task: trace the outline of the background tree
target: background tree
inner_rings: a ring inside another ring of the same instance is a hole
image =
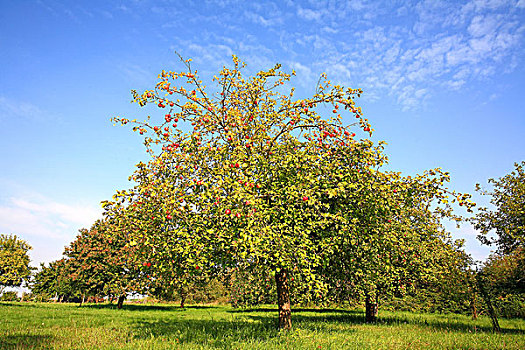
[[[478,237],[482,243],[490,245],[495,244],[499,252],[507,254],[518,248],[525,248],[525,160],[520,163],[514,163],[515,170],[499,179],[488,179],[489,184],[492,184],[492,191],[482,190],[480,185],[476,183],[476,190],[482,194],[491,197],[490,203],[496,208],[493,211],[485,207],[481,207],[473,221],[475,229],[482,231]],[[492,239],[489,235],[493,230],[496,236]]]
[[[506,294],[525,293],[525,247],[520,247],[515,249],[510,254],[492,254],[484,264],[483,270],[489,278],[492,289],[498,290],[499,294]]]
[[[122,308],[123,303],[128,293],[139,292],[143,291],[142,275],[136,254],[136,248],[127,244],[128,239],[125,232],[112,230],[116,227],[107,220],[97,220],[90,230],[82,229],[77,237],[65,250],[64,254],[67,258],[70,280],[82,294],[83,298],[87,296],[109,297],[110,299],[114,297],[118,298],[118,308]]]
[[[170,214],[164,212],[165,204],[171,200],[169,192],[159,192],[154,196],[146,196],[148,200],[136,200],[128,206],[107,216],[107,221],[112,223],[109,232],[113,232],[113,239],[119,240],[119,234],[125,234],[125,237],[121,236],[120,243],[133,250],[133,257],[136,265],[140,270],[140,276],[143,291],[158,298],[171,300],[176,299],[180,300],[182,308],[189,294],[193,294],[198,290],[202,290],[209,279],[208,273],[211,269],[205,268],[208,264],[205,259],[204,251],[206,247],[202,245],[198,248],[194,237],[189,233],[186,226],[174,220]],[[136,174],[136,179],[149,188],[160,182],[156,174],[148,174],[144,164],[139,164],[139,169]]]
[[[494,307],[492,318],[496,318],[497,315],[505,317],[518,317],[525,318],[525,248],[521,247],[517,247],[511,252],[507,254],[498,253],[498,252],[491,254],[487,260],[483,264],[478,274],[479,290],[483,289],[486,307]]]
[[[336,300],[343,301],[352,298],[365,300],[366,312],[366,320],[370,322],[375,321],[378,311],[378,303],[381,298],[388,299],[394,296],[402,296],[415,291],[419,284],[429,283],[439,277],[443,262],[450,259],[450,254],[454,251],[448,235],[441,224],[442,218],[461,219],[452,213],[451,202],[458,202],[469,210],[474,205],[469,199],[469,195],[456,193],[447,189],[444,184],[449,181],[449,175],[438,169],[430,170],[421,175],[410,177],[402,177],[397,173],[388,173],[366,168],[340,183],[348,183],[346,190],[340,185],[341,192],[332,199],[334,204],[343,207],[345,214],[343,226],[333,231],[331,239],[334,249],[329,252],[327,268],[324,273],[331,281],[330,296]],[[384,163],[382,158],[373,159],[359,155],[368,164],[374,164],[377,168]]]
[[[58,279],[58,270],[53,268],[55,263],[51,262],[47,268],[44,263],[41,263],[39,269],[34,276],[33,280],[31,282],[31,291],[35,298],[39,301],[45,301],[50,299],[58,295],[58,288],[56,288],[56,282]]]
[[[498,248],[486,261],[477,275],[478,287],[484,298],[485,303],[492,319],[495,330],[499,330],[497,314],[509,316],[518,316],[523,317],[525,306],[525,217],[525,161],[514,164],[516,170],[498,179],[488,179],[488,183],[492,185],[492,190],[482,190],[480,185],[476,183],[476,190],[482,194],[491,197],[490,202],[494,207],[493,211],[485,207],[480,208],[476,216],[472,220],[475,228],[482,233],[477,237],[483,244],[494,245]]]
[[[31,274],[32,269],[29,265],[30,261],[28,251],[33,248],[25,241],[20,239],[15,235],[0,234],[0,295],[6,287],[20,287],[24,281],[27,281]]]
[[[79,287],[78,282],[73,281],[71,277],[71,270],[69,265],[67,259],[63,258],[52,262],[46,268],[45,264],[41,264],[40,269],[35,275],[31,285],[31,290],[34,296],[39,300],[47,300],[51,298],[56,298],[55,302],[80,301],[82,296],[82,291]]]

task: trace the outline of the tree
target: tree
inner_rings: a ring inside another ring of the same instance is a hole
[[[71,278],[72,270],[67,258],[62,258],[52,262],[47,267],[42,263],[31,284],[31,292],[41,300],[56,297],[56,302],[77,301],[82,300],[82,289],[78,282]]]
[[[478,273],[478,283],[480,291],[483,295],[486,305],[491,316],[495,322],[495,329],[498,329],[496,314],[506,317],[525,317],[525,247],[518,247],[508,254],[497,253],[491,254],[488,259],[484,262],[482,268]]]
[[[283,86],[294,74],[281,73],[279,65],[246,79],[242,75],[243,64],[234,56],[232,69],[224,68],[214,80],[218,85],[218,92],[210,96],[188,61],[184,61],[187,72],[161,72],[156,89],[140,94],[133,90],[134,101],[141,105],[154,104],[166,112],[161,122],[150,117],[145,123],[118,117],[113,120],[124,125],[132,122],[134,130],[145,136],[144,142],[152,158],[147,164],[140,163],[133,177],[137,185],[129,191],[118,191],[113,200],[104,202],[107,216],[122,218],[132,239],[130,243],[148,246],[151,251],[166,251],[165,246],[176,247],[183,260],[176,263],[182,269],[177,278],[192,278],[204,273],[213,274],[217,269],[234,271],[241,268],[260,273],[262,279],[269,275],[275,279],[280,329],[291,329],[291,290],[305,290],[308,298],[322,301],[328,290],[326,280],[319,271],[336,248],[335,241],[361,229],[378,236],[386,221],[385,215],[374,216],[386,209],[386,204],[374,204],[374,191],[383,184],[370,182],[378,167],[386,161],[381,145],[375,148],[370,140],[356,138],[356,131],[369,136],[373,130],[354,100],[362,91],[334,85],[323,74],[312,97],[295,100],[293,88],[284,94]],[[157,255],[159,273],[170,268],[173,254]],[[366,197],[353,196],[353,212],[362,212],[352,217],[348,215],[348,197],[360,187]],[[346,125],[343,117],[357,121]],[[426,184],[429,188],[435,184],[431,181]],[[174,86],[182,79],[182,86]],[[373,249],[364,254],[373,254]]]
[[[516,249],[525,247],[525,160],[520,163],[514,163],[515,170],[499,179],[489,179],[488,181],[493,187],[493,191],[482,190],[480,185],[476,183],[476,188],[482,195],[486,195],[491,197],[490,203],[495,207],[494,211],[482,206],[473,221],[475,229],[480,230],[482,235],[477,236],[483,244],[491,245],[495,244],[500,252],[504,254],[508,254]],[[488,236],[494,230],[496,237],[492,238]]]
[[[525,227],[525,161],[514,164],[515,170],[499,179],[489,178],[488,182],[492,185],[492,191],[484,190],[476,183],[476,190],[482,194],[491,197],[490,202],[496,209],[490,210],[486,207],[479,208],[477,215],[472,220],[475,228],[482,233],[477,237],[483,244],[496,245],[497,251],[489,257],[477,275],[478,285],[491,316],[495,330],[499,330],[495,306],[499,301],[507,299],[514,300],[504,313],[508,315],[519,315],[525,301],[524,291],[525,281]],[[495,236],[489,237],[492,232]]]
[[[403,295],[415,291],[418,285],[431,283],[436,280],[444,263],[449,261],[456,250],[448,234],[441,225],[441,218],[462,219],[453,214],[450,204],[452,200],[466,206],[469,211],[474,204],[469,200],[469,195],[456,193],[447,189],[444,184],[449,181],[449,175],[437,168],[413,177],[403,177],[398,173],[383,172],[369,169],[363,174],[343,182],[349,184],[345,190],[344,186],[338,195],[332,198],[334,210],[344,210],[342,227],[334,230],[331,238],[333,249],[327,252],[327,268],[322,271],[330,281],[330,297],[337,301],[343,301],[352,298],[364,299],[366,308],[366,320],[371,323],[377,318],[379,299]],[[369,158],[367,162],[381,167],[382,163]]]
[[[487,277],[489,286],[496,293],[500,295],[510,294],[525,293],[525,247],[520,247],[515,249],[510,254],[491,254],[484,264],[483,271]]]
[[[16,287],[21,286],[24,281],[27,281],[31,274],[32,269],[29,265],[30,261],[28,251],[33,248],[25,241],[20,239],[15,235],[10,235],[0,234],[0,295],[6,287]]]
[[[114,296],[118,298],[118,309],[122,308],[123,303],[128,293],[141,292],[144,285],[140,266],[137,261],[136,248],[126,245],[127,237],[120,231],[110,231],[114,228],[108,219],[96,221],[90,230],[82,229],[76,238],[65,250],[64,255],[68,258],[69,278],[83,296]]]
[[[58,276],[56,269],[52,269],[53,263],[51,263],[47,268],[44,263],[41,262],[39,271],[35,275],[31,283],[31,291],[34,296],[40,301],[47,300],[53,297],[58,294],[58,289],[54,286]]]
[[[149,196],[147,202],[138,200],[119,212],[107,216],[107,222],[111,223],[107,230],[111,235],[112,239],[118,241],[126,247],[133,250],[133,260],[140,269],[140,278],[143,291],[160,298],[166,298],[173,299],[177,294],[180,298],[182,308],[188,294],[194,289],[199,287],[208,280],[207,270],[203,268],[203,254],[197,257],[195,253],[204,251],[204,245],[197,249],[196,242],[192,236],[187,234],[186,230],[180,227],[171,225],[167,219],[163,209],[165,197],[159,194],[158,198]],[[141,172],[146,171],[142,167]]]
[[[154,247],[164,244],[162,237],[168,232],[185,246],[188,264],[193,265],[192,274],[202,273],[202,269],[253,264],[263,266],[276,280],[280,328],[291,328],[290,287],[291,275],[298,277],[320,295],[326,288],[314,272],[320,261],[318,251],[323,250],[324,238],[318,234],[331,220],[318,199],[338,186],[333,172],[343,173],[349,165],[333,161],[335,153],[353,153],[364,141],[355,140],[351,127],[359,127],[366,133],[371,134],[371,127],[353,101],[362,91],[334,86],[323,76],[314,95],[309,98],[294,100],[294,89],[285,95],[280,87],[292,77],[280,71],[279,65],[267,71],[262,71],[247,80],[241,76],[242,64],[235,56],[233,69],[224,68],[215,79],[219,86],[218,93],[210,97],[187,60],[185,72],[162,72],[156,89],[139,94],[134,91],[134,101],[142,106],[152,103],[167,111],[161,123],[132,121],[140,134],[153,133],[144,140],[153,159],[147,164],[140,164],[134,176],[137,186],[130,191],[118,192],[114,201],[105,202],[108,215],[118,215],[130,206],[136,205],[136,215],[127,210],[127,217],[134,227],[137,240]],[[350,125],[343,125],[341,117],[345,113],[358,121]],[[319,113],[326,113],[325,106],[330,106],[330,117],[322,118]],[[124,118],[114,118],[118,123],[127,124],[131,120]],[[146,230],[153,221],[159,230]],[[184,86],[173,86],[179,78]],[[192,130],[183,132],[189,126]]]

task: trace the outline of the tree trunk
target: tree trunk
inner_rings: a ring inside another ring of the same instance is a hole
[[[495,332],[500,333],[501,331],[497,317],[497,315],[494,309],[492,304],[490,295],[488,291],[486,289],[484,285],[484,277],[485,276],[480,273],[478,273],[476,277],[479,290],[487,306],[488,311],[492,322],[493,330]]]
[[[117,306],[118,309],[122,309],[124,301],[126,297],[125,295],[120,295],[118,299]]]
[[[183,285],[181,285],[179,290],[180,302],[180,308],[184,308],[185,307],[186,293]]]
[[[278,302],[279,318],[279,328],[283,330],[288,330],[292,328],[291,319],[291,307],[289,290],[288,279],[288,275],[286,270],[280,270],[275,276],[276,281]]]
[[[367,294],[365,300],[365,319],[367,323],[372,323],[376,322],[378,313],[378,303],[377,296],[371,297],[371,296]]]
[[[475,321],[478,317],[478,315],[476,303],[476,296],[474,292],[471,299],[471,307],[473,321],[474,319]]]

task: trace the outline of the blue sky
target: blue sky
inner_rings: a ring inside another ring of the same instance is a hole
[[[205,81],[231,61],[231,55],[236,54],[248,64],[248,73],[269,68],[279,61],[287,71],[295,69],[299,75],[293,81],[299,96],[311,94],[321,73],[326,72],[333,81],[366,92],[358,102],[375,129],[374,140],[386,140],[390,162],[389,169],[415,174],[430,168],[441,167],[452,174],[451,188],[464,192],[474,192],[474,185],[510,172],[514,162],[525,160],[525,0],[432,1],[195,1],[0,1],[0,232],[17,234],[32,244],[33,266],[60,258],[64,246],[73,240],[80,228],[90,226],[101,213],[99,202],[112,196],[115,190],[130,187],[127,179],[138,161],[147,159],[139,137],[126,128],[113,126],[109,119],[118,115],[141,119],[155,110],[142,110],[130,102],[130,90],[153,88],[159,71],[183,69],[174,51],[191,59]],[[450,226],[454,237],[466,239],[468,252],[478,259],[486,257],[490,250],[475,241],[476,232],[468,225],[458,230]],[[484,203],[476,194],[474,200]]]

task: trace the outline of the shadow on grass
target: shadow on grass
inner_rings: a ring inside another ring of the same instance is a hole
[[[331,309],[312,309],[298,308],[292,310],[292,323],[297,327],[313,330],[323,329],[325,331],[330,331],[337,324],[347,324],[360,325],[367,324],[364,312],[355,310]],[[449,322],[437,319],[440,315],[422,315],[418,317],[409,317],[402,315],[387,315],[379,317],[375,325],[401,325],[408,324],[420,327],[424,327],[441,330],[461,332],[468,333],[485,332],[492,333],[492,327],[489,325],[480,325],[476,321],[469,322],[455,321]],[[271,316],[253,315],[249,313],[268,312],[275,313],[273,317],[277,318],[277,308],[263,307],[265,308],[252,308],[228,310],[228,312],[241,314],[244,313],[248,317],[256,321],[263,320]],[[502,328],[500,333],[509,334],[525,334],[525,330]],[[314,315],[304,315],[303,312],[314,313]]]
[[[240,342],[244,343],[249,342],[257,343],[266,341],[279,336],[279,331],[277,328],[277,320],[272,317],[262,317],[256,321],[248,320],[238,320],[234,319],[228,320],[204,320],[186,319],[154,320],[156,321],[142,320],[133,324],[135,338],[145,339],[161,337],[167,339],[168,342],[181,343],[205,344],[217,348],[230,348],[233,343]]]
[[[49,335],[29,335],[26,334],[22,335],[16,335],[0,336],[0,349],[6,350],[15,349],[45,349],[50,348],[50,341],[53,337]]]
[[[182,308],[178,305],[172,304],[174,305],[166,304],[159,305],[145,304],[124,304],[121,310],[136,311],[183,311],[187,309],[211,309],[216,308],[215,306],[195,305],[186,306]],[[103,303],[97,304],[83,304],[80,308],[101,309],[117,309],[117,304]]]
[[[321,313],[341,313],[358,314],[362,314],[362,312],[354,310],[335,309],[325,308],[292,308],[292,313],[304,312]],[[245,308],[231,309],[226,312],[233,313],[237,313],[258,312],[273,312],[277,313],[277,307],[252,307],[254,308],[247,307],[249,308]]]
[[[0,302],[0,306],[5,306],[20,307],[31,308],[35,308],[39,307],[39,303],[31,302]]]
[[[165,320],[139,320],[133,323],[133,333],[135,337],[145,339],[161,337],[166,338],[171,342],[201,344],[219,348],[231,348],[236,343],[257,343],[269,341],[280,336],[278,325],[277,310],[270,308],[253,308],[244,310],[226,310],[233,315],[230,319],[204,319],[173,318]],[[316,319],[315,315],[310,316],[294,314],[292,320],[294,327],[304,329],[322,329],[327,333],[343,333],[347,335],[356,331],[355,329],[337,328],[321,321],[328,321],[328,318]],[[320,314],[334,312],[329,309],[296,309],[295,312],[315,312]],[[357,319],[359,314],[357,311],[340,310],[342,314],[347,314]]]
[[[393,325],[409,324],[436,329],[450,331],[475,333],[478,332],[485,332],[492,333],[493,331],[492,326],[488,325],[479,325],[479,322],[474,321],[466,322],[460,320],[449,322],[437,319],[441,315],[422,315],[416,319],[407,317],[402,315],[391,315],[379,318],[378,323]],[[501,334],[525,334],[525,330],[515,329],[501,328]]]

